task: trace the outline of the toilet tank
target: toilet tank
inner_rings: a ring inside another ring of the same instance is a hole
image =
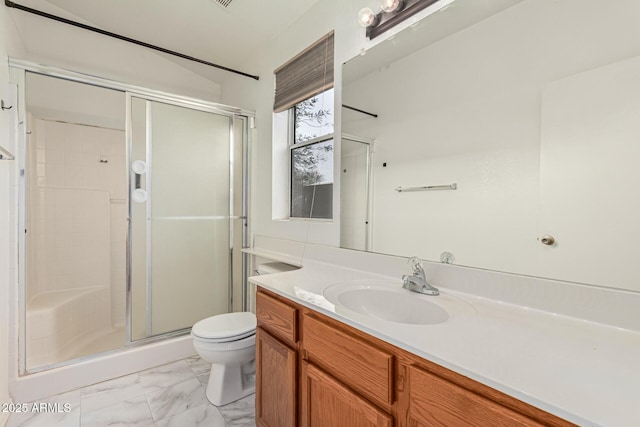
[[[258,265],[256,269],[257,274],[260,275],[278,273],[295,270],[299,268],[294,266],[280,262],[269,262],[263,263]]]
[[[286,272],[298,269],[299,267],[284,263],[280,262],[264,262],[257,265],[254,271],[255,275],[262,275]],[[250,282],[248,284],[248,310],[255,313],[255,305],[256,285]]]

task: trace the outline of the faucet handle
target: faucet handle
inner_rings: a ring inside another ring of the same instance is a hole
[[[420,273],[424,274],[424,270],[422,268],[422,264],[421,266],[422,260],[418,257],[413,257],[409,258],[408,262],[412,269],[414,274],[418,274]]]

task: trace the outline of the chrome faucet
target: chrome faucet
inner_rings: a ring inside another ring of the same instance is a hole
[[[439,295],[439,290],[428,283],[426,277],[425,273],[421,265],[421,260],[416,257],[409,258],[409,263],[412,267],[413,272],[413,276],[404,275],[402,276],[403,284],[403,288],[413,292],[434,296]]]

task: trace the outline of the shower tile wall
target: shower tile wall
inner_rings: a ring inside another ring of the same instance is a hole
[[[47,292],[90,287],[110,287],[110,220],[109,193],[102,191],[56,188],[38,188],[32,203],[35,209],[32,213],[32,222],[28,229],[32,234],[30,241],[35,251],[34,264],[37,294],[29,287],[29,301]]]
[[[29,142],[29,180],[27,231],[27,248],[32,264],[27,266],[28,314],[33,306],[33,318],[45,323],[48,319],[65,318],[83,322],[78,311],[68,308],[87,297],[80,288],[96,287],[94,303],[103,305],[94,309],[108,320],[97,325],[120,326],[124,325],[125,301],[126,178],[125,140],[123,131],[38,119],[33,121]],[[27,324],[28,336],[30,328],[43,342],[68,343],[68,338],[37,332],[35,319],[32,325]],[[78,292],[67,292],[69,298],[63,298],[50,292],[71,289]],[[66,300],[64,310],[58,302]]]

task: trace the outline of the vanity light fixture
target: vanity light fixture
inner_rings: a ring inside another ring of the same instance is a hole
[[[371,40],[387,31],[401,22],[413,16],[419,12],[436,3],[441,2],[442,7],[434,7],[434,13],[455,0],[382,0],[378,12],[374,12],[371,8],[367,7],[361,9],[358,14],[358,21],[361,26],[366,28],[366,36]]]
[[[382,10],[387,13],[397,12],[401,10],[403,8],[404,4],[404,0],[383,0],[382,3]]]
[[[379,15],[375,13],[370,7],[365,7],[359,10],[358,17],[358,22],[361,27],[367,28],[374,27],[377,23]]]

